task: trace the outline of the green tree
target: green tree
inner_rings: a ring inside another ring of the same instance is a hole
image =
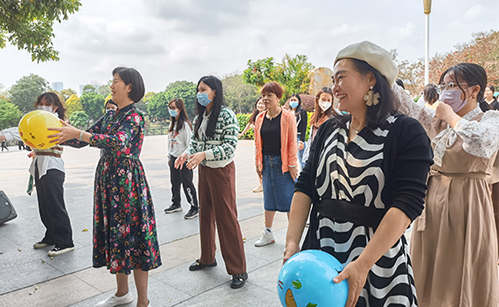
[[[226,76],[221,80],[222,82],[225,99],[228,106],[237,113],[248,113],[252,112],[254,108],[254,104],[256,100],[260,95],[256,86],[251,84],[244,83],[241,75],[236,73]]]
[[[76,95],[77,94],[75,90],[68,88],[70,89],[63,89],[60,93],[64,98],[65,102],[66,101],[73,95]]]
[[[17,126],[23,114],[16,105],[12,104],[5,100],[1,99],[0,100],[0,130],[8,128]]]
[[[19,49],[28,51],[31,55],[32,61],[43,62],[51,60],[59,60],[58,56],[59,52],[54,49],[52,40],[55,36],[53,33],[53,27],[54,21],[61,22],[68,19],[68,15],[76,12],[82,4],[77,0],[60,0],[56,1],[50,0],[7,0],[5,1],[0,1],[0,48],[5,48],[7,41]]]
[[[34,104],[38,96],[50,90],[49,83],[43,78],[39,76],[34,74],[30,74],[29,76],[25,76],[18,80],[15,85],[13,85],[9,91],[12,103],[18,106],[22,113],[26,113],[34,109]]]
[[[101,95],[97,93],[89,92],[91,93],[84,93],[80,98],[83,109],[90,119],[94,121],[98,119],[103,115],[104,109],[105,98]]]
[[[84,86],[82,90],[82,95],[86,93],[97,93],[97,91],[95,87],[89,84],[88,84]]]
[[[96,86],[96,91],[100,94],[105,97],[111,94],[111,90],[110,85],[112,82],[113,81],[109,81],[106,85],[101,85],[97,87]]]
[[[169,118],[168,105],[169,101],[175,98],[181,98],[184,102],[188,116],[192,120],[195,114],[195,102],[197,90],[197,87],[195,83],[187,81],[176,81],[169,84],[163,92],[158,93],[151,98],[150,99],[147,105],[147,111],[150,116],[159,120],[164,120]]]
[[[80,129],[85,128],[88,126],[89,116],[83,111],[74,111],[69,117],[70,124]]]
[[[66,110],[67,115],[65,115],[69,118],[73,112],[78,111],[84,111],[82,106],[80,98],[75,94],[72,94],[67,100],[65,104],[66,106],[67,112]]]
[[[286,101],[293,93],[304,94],[308,94],[308,90],[310,83],[310,79],[308,75],[309,71],[315,67],[308,61],[307,56],[298,54],[294,58],[288,54],[285,54],[281,62],[276,65],[272,57],[267,58],[255,61],[248,60],[247,68],[243,73],[242,78],[245,83],[254,85],[260,88],[265,84],[272,81],[275,81],[281,84],[284,88],[284,93],[281,101]]]

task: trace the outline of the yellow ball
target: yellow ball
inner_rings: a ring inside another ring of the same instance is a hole
[[[50,143],[51,138],[47,136],[58,133],[58,131],[49,130],[46,128],[60,128],[62,125],[57,116],[49,112],[41,110],[36,110],[26,114],[21,120],[18,127],[21,139],[30,147],[38,149],[47,149],[56,145],[56,143]]]

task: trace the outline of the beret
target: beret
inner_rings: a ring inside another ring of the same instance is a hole
[[[390,86],[393,86],[398,74],[398,68],[392,59],[392,56],[389,52],[377,45],[368,41],[364,41],[362,42],[350,45],[339,51],[339,52],[334,62],[334,66],[340,59],[351,58],[361,60],[366,62],[381,73],[387,80]]]

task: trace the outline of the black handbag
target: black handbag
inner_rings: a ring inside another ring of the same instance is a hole
[[[17,216],[17,214],[12,204],[6,194],[2,191],[0,191],[0,224],[2,224],[8,221],[15,219]]]

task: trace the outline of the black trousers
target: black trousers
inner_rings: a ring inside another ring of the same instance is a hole
[[[6,145],[6,141],[2,141],[1,146],[2,153],[4,149],[5,149],[9,150],[7,146]]]
[[[65,207],[64,196],[64,190],[63,185],[65,178],[65,173],[58,170],[52,169],[47,171],[46,175],[39,179],[38,168],[36,165],[35,177],[35,181],[40,214],[42,222],[46,228],[46,232],[43,241],[49,244],[53,244],[60,247],[70,247],[74,246],[72,238],[72,230],[69,217]]]
[[[174,167],[176,157],[170,155],[169,159],[170,175],[170,179],[172,187],[172,203],[179,206],[181,205],[181,184],[183,187],[184,193],[186,197],[189,204],[194,207],[198,207],[198,202],[196,190],[193,183],[193,171],[188,169],[185,162],[181,170]]]

